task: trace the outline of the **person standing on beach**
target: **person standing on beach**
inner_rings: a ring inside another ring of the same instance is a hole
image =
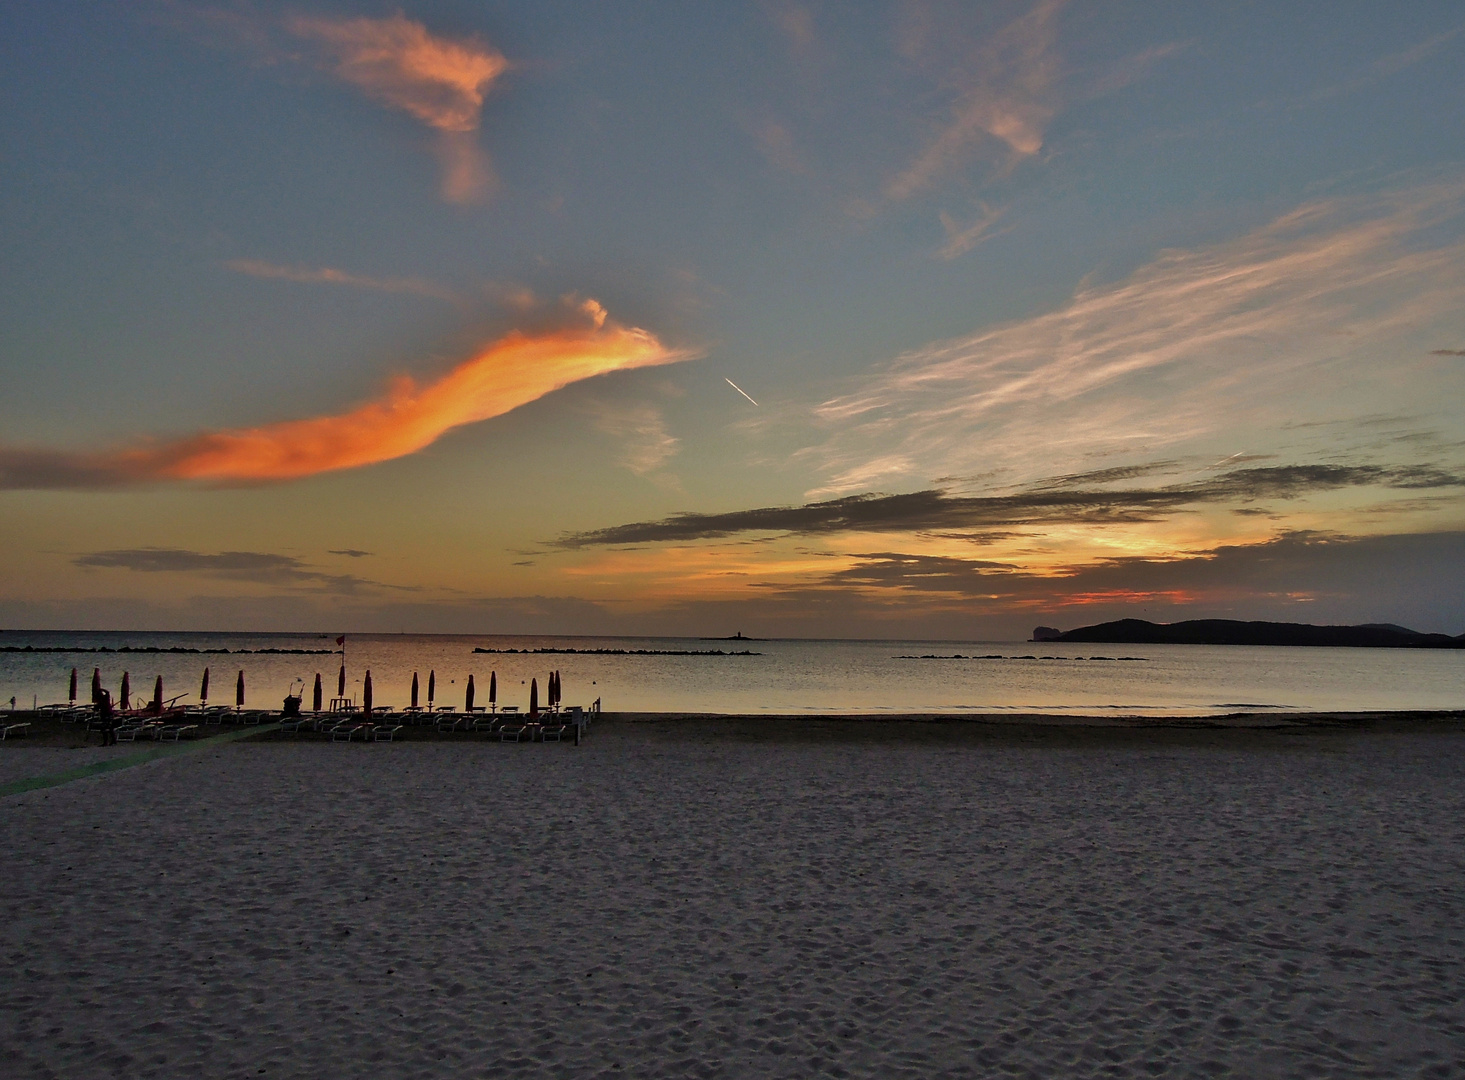
[[[117,745],[116,730],[116,720],[109,691],[102,689],[96,693],[96,703],[102,735],[102,746]]]

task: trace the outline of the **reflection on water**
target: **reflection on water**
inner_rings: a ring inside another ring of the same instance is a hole
[[[499,703],[527,707],[531,677],[543,682],[551,668],[562,672],[565,704],[587,704],[599,697],[607,711],[739,713],[1068,712],[1201,715],[1257,709],[1428,709],[1465,707],[1465,651],[1438,650],[870,641],[701,641],[692,639],[421,635],[352,635],[347,642],[347,695],[360,698],[363,673],[371,669],[376,704],[406,705],[413,671],[419,672],[424,701],[429,670],[437,672],[437,703],[462,706],[468,675],[475,675],[477,703],[486,703],[489,672],[496,672]],[[232,703],[237,672],[244,670],[248,705],[277,708],[291,686],[309,691],[317,672],[322,674],[326,698],[334,696],[340,658],[331,635],[303,635],[0,631],[0,647],[185,648],[201,652],[0,653],[0,702],[14,695],[21,706],[65,699],[70,669],[78,668],[80,693],[85,698],[94,667],[114,693],[125,669],[135,690],[150,695],[155,675],[163,675],[166,695],[196,701],[202,670],[210,667],[213,702]]]

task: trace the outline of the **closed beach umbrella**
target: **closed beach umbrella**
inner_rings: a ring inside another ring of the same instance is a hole
[[[414,671],[412,679],[410,695],[410,704],[413,709],[417,709],[419,702],[419,689],[418,674]]]
[[[316,673],[315,677],[313,695],[313,712],[319,712],[322,710],[323,698],[322,678],[320,673]]]
[[[207,666],[203,673],[200,692],[200,699],[201,703],[206,704],[208,699],[209,689],[209,669]]]
[[[338,687],[337,698],[345,698],[346,682],[346,671],[344,663],[340,667],[338,678]]]
[[[245,702],[245,679],[243,670],[241,669],[238,674],[236,685],[236,708],[241,709]]]
[[[534,718],[538,716],[538,693],[537,678],[531,680],[529,711],[530,718]]]
[[[363,708],[365,713],[369,716],[372,710],[373,701],[372,684],[370,671],[368,668],[365,674],[363,693]]]
[[[130,682],[129,673],[124,671],[121,683],[119,698],[119,707],[123,709],[130,709]]]
[[[554,674],[554,699],[553,704],[557,706],[560,704],[561,696],[561,691],[560,674],[557,669]]]
[[[152,705],[153,709],[157,712],[161,713],[163,705],[163,683],[161,675],[156,676]]]
[[[69,702],[75,702],[77,693],[78,671],[74,666],[70,674],[68,697]]]
[[[490,684],[488,695],[490,706],[496,710],[496,671],[491,671]]]
[[[473,707],[475,692],[474,676],[470,673],[468,680],[466,691],[466,697],[465,712],[471,712]]]
[[[102,688],[99,668],[94,668],[94,673],[92,681],[91,698],[94,704],[98,701],[101,695]]]
[[[427,699],[430,708],[435,700],[435,670],[430,670],[427,693]]]

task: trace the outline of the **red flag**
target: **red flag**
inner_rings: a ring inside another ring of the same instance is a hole
[[[345,646],[345,636],[341,636],[335,639],[335,643],[339,646]]]

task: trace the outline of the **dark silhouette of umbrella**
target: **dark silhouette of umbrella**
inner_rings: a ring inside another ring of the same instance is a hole
[[[74,703],[76,699],[77,693],[78,673],[77,668],[73,667],[70,674],[68,697],[69,702]]]
[[[531,718],[538,718],[538,692],[537,679],[531,679],[529,714]]]
[[[338,678],[338,687],[337,698],[345,698],[346,682],[346,671],[344,663],[340,667]]]
[[[125,671],[122,678],[119,697],[119,707],[123,709],[127,709],[131,708],[130,701],[130,682],[129,673]]]
[[[315,677],[313,695],[313,712],[319,712],[322,710],[323,698],[322,678],[320,673],[316,673]]]
[[[496,695],[497,691],[496,682],[496,671],[491,671],[488,699],[493,710],[496,711]]]
[[[161,713],[163,706],[163,681],[161,675],[157,675],[155,682],[152,704],[152,708],[156,713]]]
[[[200,699],[201,703],[206,704],[208,699],[209,691],[209,668],[206,667],[202,677],[200,693]]]
[[[93,704],[97,703],[100,698],[102,692],[102,688],[99,668],[94,668],[94,673],[92,681],[91,697]]]
[[[435,670],[430,670],[427,693],[427,699],[430,708],[435,700]]]
[[[474,676],[470,674],[467,681],[465,712],[471,712],[473,707],[475,692]]]
[[[412,679],[410,697],[410,707],[415,710],[418,706],[419,702],[419,690],[418,673],[414,671]]]
[[[367,716],[371,715],[373,704],[372,683],[370,671],[368,668],[365,674],[363,693],[363,710]]]
[[[245,679],[243,670],[241,669],[238,674],[236,685],[236,709],[242,709],[245,702]]]
[[[561,699],[561,678],[560,673],[557,669],[554,673],[554,705],[559,706]]]

